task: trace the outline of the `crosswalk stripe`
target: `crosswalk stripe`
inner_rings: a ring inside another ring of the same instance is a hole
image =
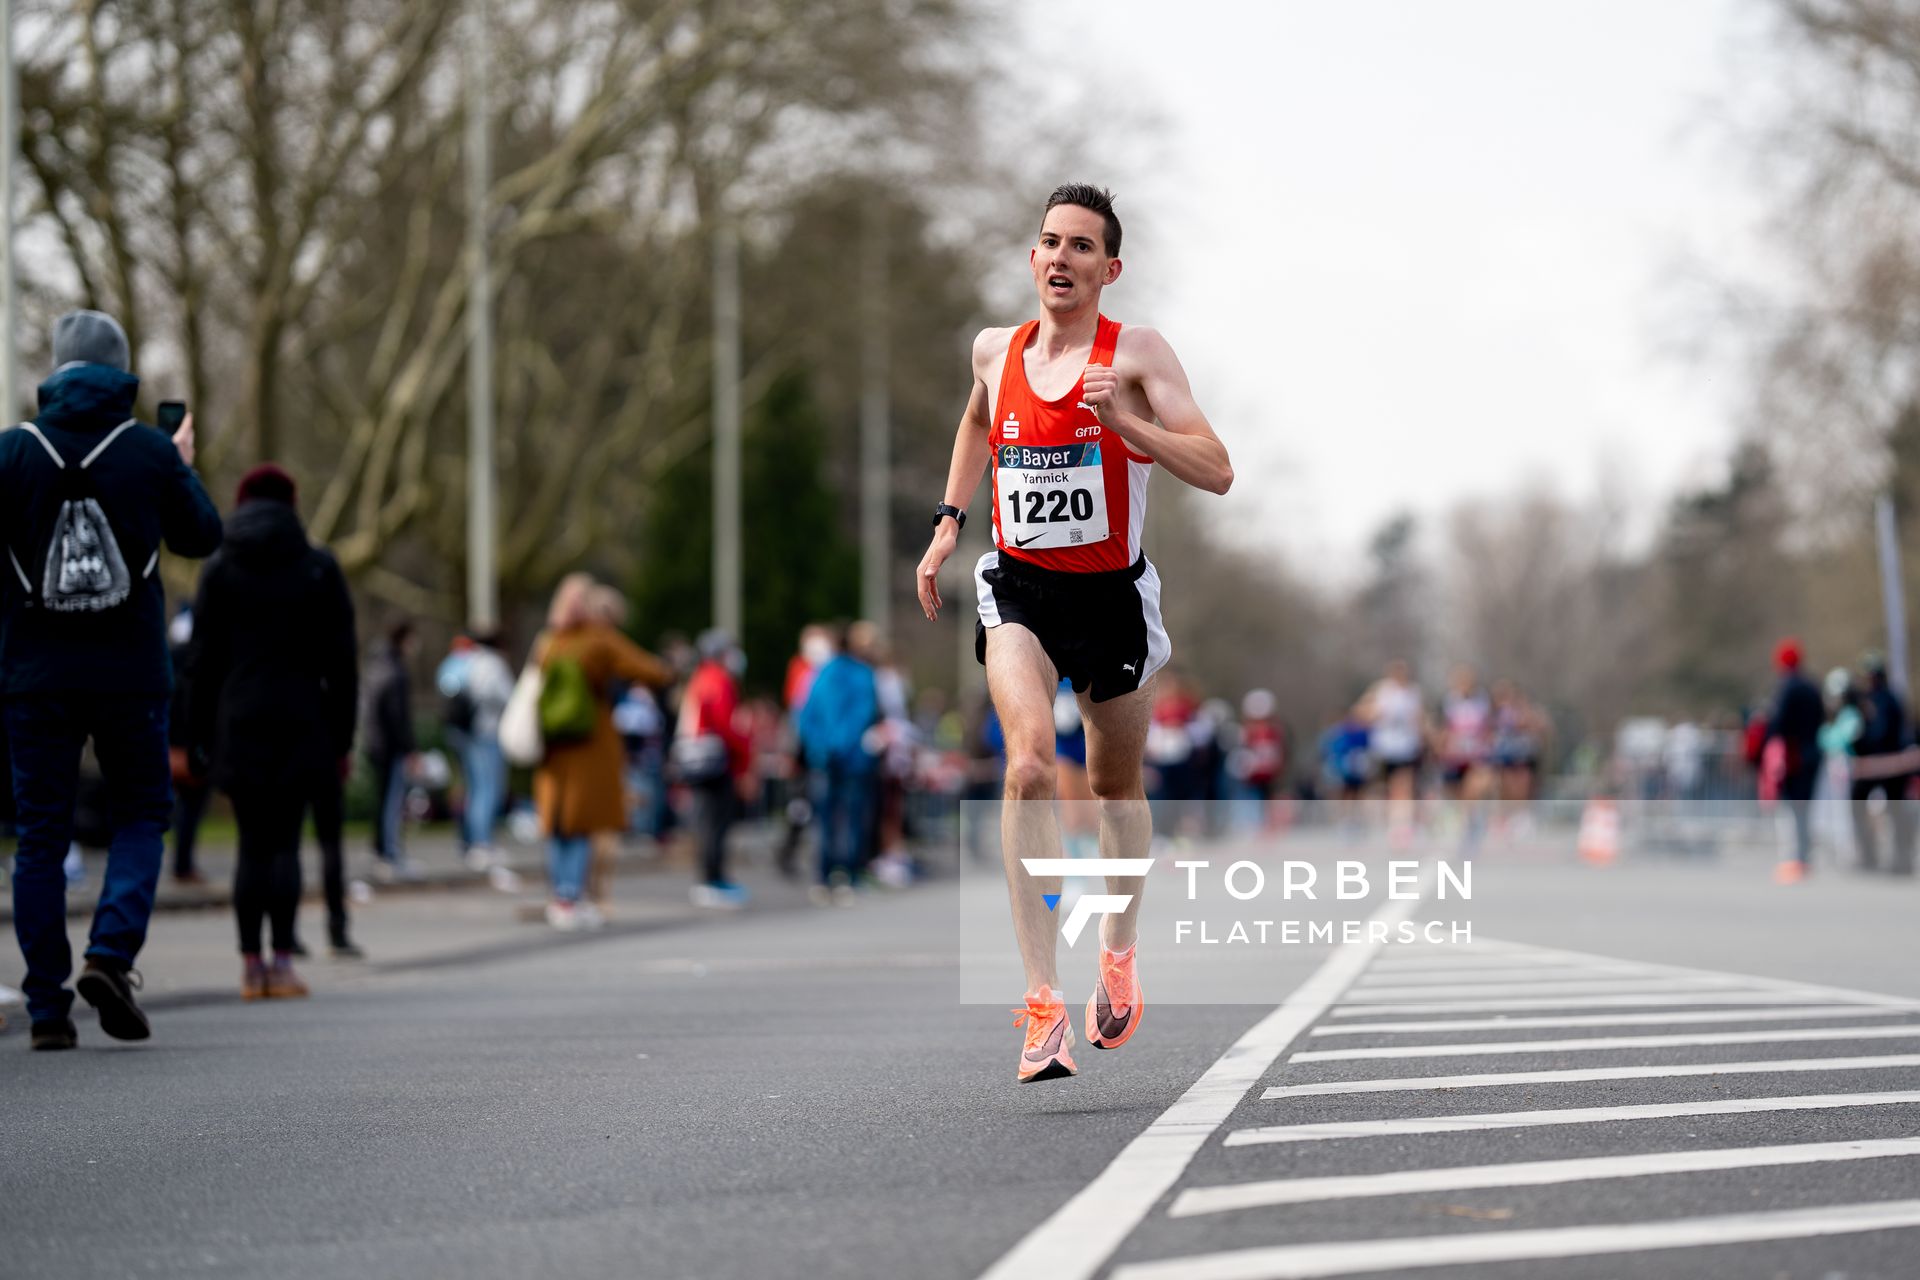
[[[1881,1018],[1912,1015],[1916,1010],[1848,1005],[1819,1005],[1793,1008],[1549,1016],[1540,1017],[1452,1019],[1357,1023],[1317,1027],[1310,1032],[1311,1036],[1360,1035],[1396,1033],[1655,1025],[1679,1025],[1699,1023],[1778,1021],[1847,1018]]]
[[[1624,965],[1609,967],[1587,966],[1565,967],[1536,966],[1524,968],[1457,970],[1411,970],[1376,973],[1356,984],[1355,991],[1396,985],[1429,986],[1469,985],[1479,983],[1596,980],[1621,980],[1633,976],[1666,978],[1671,975],[1649,973],[1638,966]]]
[[[1441,1117],[1408,1118],[1258,1127],[1231,1131],[1223,1141],[1226,1146],[1457,1132],[1485,1131],[1546,1126],[1602,1123],[1642,1119],[1875,1106],[1920,1102],[1920,1091],[1892,1091],[1876,1093],[1833,1094],[1717,1100],[1682,1103],[1536,1110]]]
[[[1514,1040],[1304,1051],[1290,1056],[1294,1063],[1540,1053],[1601,1052],[1632,1049],[1891,1039],[1920,1039],[1920,1024],[1894,1026],[1772,1029],[1705,1033],[1593,1037],[1552,1040]]]
[[[1600,959],[1546,950],[1513,949],[1501,951],[1473,951],[1460,948],[1434,948],[1423,952],[1410,952],[1404,949],[1384,952],[1375,958],[1368,971],[1373,972],[1394,969],[1430,969],[1444,966],[1505,965],[1509,966],[1533,962],[1568,964],[1587,963],[1639,963],[1614,957]]]
[[[1706,993],[1731,990],[1755,990],[1754,985],[1747,980],[1731,977],[1716,980],[1654,976],[1634,978],[1606,978],[1567,980],[1542,980],[1481,984],[1465,983],[1444,987],[1393,986],[1350,990],[1342,1002],[1349,1005],[1440,998],[1543,997],[1564,994],[1577,996],[1594,994],[1657,993],[1696,990]]]
[[[1800,1073],[1821,1071],[1885,1069],[1920,1066],[1920,1054],[1770,1060],[1723,1063],[1563,1069],[1345,1081],[1269,1087],[1262,1095],[1262,1100],[1270,1101],[1307,1096],[1326,1096],[1361,1093],[1638,1079],[1657,1079],[1742,1074]]]
[[[1351,999],[1331,1011],[1332,1017],[1349,1017],[1382,1014],[1417,1014],[1451,1012],[1483,1012],[1585,1008],[1617,1008],[1686,1006],[1781,1005],[1806,1003],[1807,994],[1788,991],[1728,991],[1716,993],[1706,991],[1571,995],[1562,996],[1415,1002],[1388,1004],[1352,1003]]]
[[[1913,1004],[1912,998],[1784,979],[1746,977],[1745,981],[1785,993],[1796,994],[1802,998],[1815,998],[1853,1003],[1901,1006]],[[1724,979],[1730,976],[1726,972],[1666,964],[1641,964],[1641,968],[1649,973],[1681,977]],[[1593,953],[1570,951],[1543,952],[1537,949],[1531,953],[1536,957],[1542,954],[1557,956],[1569,960],[1582,960],[1600,963],[1618,963],[1620,958]]]
[[[1920,1156],[1920,1136],[1885,1139],[1696,1150],[1390,1172],[1381,1174],[1272,1180],[1189,1189],[1180,1194],[1168,1212],[1174,1218],[1330,1200],[1543,1185],[1683,1173]]]
[[[1920,1199],[1647,1222],[1252,1248],[1124,1266],[1113,1272],[1114,1280],[1272,1280],[1346,1275],[1361,1272],[1588,1256],[1835,1235],[1920,1227]]]

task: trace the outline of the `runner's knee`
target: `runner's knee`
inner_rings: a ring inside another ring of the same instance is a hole
[[[1141,770],[1137,763],[1130,768],[1119,768],[1101,764],[1090,758],[1088,765],[1088,786],[1093,795],[1102,802],[1102,816],[1109,816],[1107,801],[1119,804],[1136,801],[1144,803],[1145,793]]]
[[[1007,798],[1017,800],[1049,799],[1054,795],[1055,781],[1055,761],[1050,757],[1034,754],[1009,755],[1006,774],[1005,789]]]

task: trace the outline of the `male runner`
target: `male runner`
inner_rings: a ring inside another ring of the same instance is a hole
[[[917,588],[924,614],[933,620],[942,604],[937,574],[956,546],[966,503],[991,462],[995,546],[975,567],[980,610],[975,642],[1007,740],[1003,841],[1015,929],[1029,989],[1016,1024],[1027,1028],[1017,1076],[1023,1082],[1073,1075],[1072,1040],[1055,961],[1055,924],[1042,895],[1059,893],[1060,878],[1028,877],[1019,858],[1061,856],[1053,809],[1055,781],[1053,696],[1058,679],[1069,679],[1080,703],[1086,730],[1088,785],[1098,804],[1102,857],[1147,857],[1151,821],[1143,790],[1142,763],[1155,675],[1172,653],[1159,611],[1160,579],[1141,549],[1147,482],[1155,462],[1187,484],[1223,495],[1234,478],[1226,450],[1193,400],[1185,373],[1167,342],[1153,329],[1123,326],[1100,315],[1101,292],[1121,275],[1121,228],[1108,191],[1073,183],[1051,193],[1030,263],[1041,316],[1016,328],[986,329],[973,342],[971,395],[958,429],[944,499],[935,510],[933,540],[918,570]],[[1087,1007],[1086,1034],[1096,1048],[1117,1048],[1137,1030],[1142,1008],[1134,954],[1143,879],[1109,878],[1109,893],[1131,895],[1126,912],[1102,917],[1098,980]]]

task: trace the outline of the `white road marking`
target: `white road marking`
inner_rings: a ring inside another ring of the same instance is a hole
[[[1781,1211],[1688,1218],[1660,1222],[1615,1224],[1254,1248],[1126,1266],[1115,1270],[1114,1280],[1272,1280],[1345,1275],[1361,1272],[1588,1256],[1835,1235],[1920,1227],[1920,1199]]]
[[[1303,1030],[1317,1021],[1385,944],[1365,942],[1337,947],[1304,983],[1250,1029],[1171,1106],[1127,1146],[1101,1173],[983,1273],[982,1280],[1029,1280],[1036,1275],[1056,1280],[1085,1280],[1103,1267],[1114,1249],[1127,1237],[1186,1169],[1192,1159]],[[1369,918],[1368,935],[1374,920],[1393,926],[1410,917],[1433,886],[1435,867],[1430,861],[1423,867],[1419,893],[1415,898],[1385,901]]]
[[[1884,1069],[1920,1066],[1920,1054],[1772,1060],[1724,1063],[1564,1069],[1346,1081],[1270,1087],[1261,1095],[1264,1102],[1297,1097],[1437,1089],[1452,1089],[1610,1080],[1653,1079],[1740,1074],[1799,1073],[1819,1071]]]
[[[1178,1217],[1341,1199],[1542,1185],[1669,1174],[1920,1156],[1920,1137],[1681,1151],[1392,1172],[1382,1174],[1273,1180],[1190,1189],[1180,1194],[1168,1214]]]
[[[1745,991],[1731,990],[1722,992],[1656,992],[1644,994],[1602,994],[1453,1001],[1437,1001],[1390,1004],[1343,1004],[1330,1011],[1333,1017],[1369,1016],[1379,1014],[1420,1014],[1450,1012],[1482,1012],[1592,1008],[1611,1008],[1805,1004],[1807,995],[1789,991]]]
[[[1809,1095],[1680,1103],[1538,1110],[1467,1115],[1257,1127],[1230,1132],[1223,1141],[1226,1146],[1440,1133],[1487,1131],[1544,1126],[1602,1123],[1643,1119],[1875,1106],[1920,1102],[1920,1090],[1873,1093]]]
[[[1747,977],[1746,981],[1757,986],[1763,985],[1771,989],[1834,1001],[1895,1006],[1911,1005],[1911,998],[1783,979]],[[1723,978],[1730,976],[1724,972],[1672,965],[1647,964],[1640,966],[1651,973],[1660,973],[1678,977]],[[1602,963],[1617,962],[1618,958],[1592,953],[1536,949],[1537,954],[1554,956],[1570,960],[1583,960]]]
[[[1462,984],[1440,988],[1398,986],[1351,990],[1344,1000],[1351,1005],[1433,999],[1462,998],[1538,997],[1564,994],[1576,996],[1597,994],[1658,993],[1697,990],[1704,994],[1732,990],[1755,990],[1755,984],[1736,977],[1726,977],[1714,980],[1659,975],[1639,978],[1551,979],[1518,983]]]
[[[1822,1005],[1779,1009],[1663,1012],[1657,1013],[1576,1015],[1509,1018],[1505,1017],[1357,1023],[1317,1027],[1310,1032],[1311,1037],[1372,1034],[1612,1026],[1679,1025],[1699,1023],[1744,1022],[1911,1016],[1914,1010],[1850,1005]]]
[[[1432,952],[1411,952],[1402,949],[1382,954],[1369,968],[1370,973],[1397,971],[1436,971],[1448,967],[1467,969],[1478,967],[1512,967],[1525,964],[1544,963],[1567,965],[1595,963],[1626,964],[1643,963],[1615,958],[1605,961],[1596,961],[1583,957],[1563,957],[1553,952],[1527,952],[1519,949],[1479,953],[1460,951],[1447,954]]]
[[[1297,1063],[1312,1062],[1545,1053],[1600,1052],[1629,1049],[1664,1048],[1891,1039],[1920,1039],[1920,1025],[1897,1026],[1772,1029],[1707,1033],[1597,1037],[1554,1040],[1514,1040],[1309,1051],[1294,1054],[1289,1061]]]
[[[1385,972],[1375,969],[1355,985],[1355,991],[1397,985],[1420,986],[1468,985],[1478,983],[1577,980],[1619,980],[1633,976],[1669,977],[1663,974],[1649,974],[1639,966],[1625,964],[1607,967],[1589,965],[1569,966],[1536,965],[1523,968],[1510,967],[1463,969],[1401,969]]]

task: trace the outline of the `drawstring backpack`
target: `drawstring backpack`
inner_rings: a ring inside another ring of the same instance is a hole
[[[70,465],[33,422],[19,424],[38,440],[58,469],[61,501],[46,554],[41,583],[37,590],[12,547],[7,548],[11,564],[29,603],[59,613],[99,613],[119,606],[130,597],[133,580],[88,469],[124,432],[138,424],[131,418],[114,429],[76,465]],[[143,580],[150,576],[159,561],[156,548],[139,577]]]

